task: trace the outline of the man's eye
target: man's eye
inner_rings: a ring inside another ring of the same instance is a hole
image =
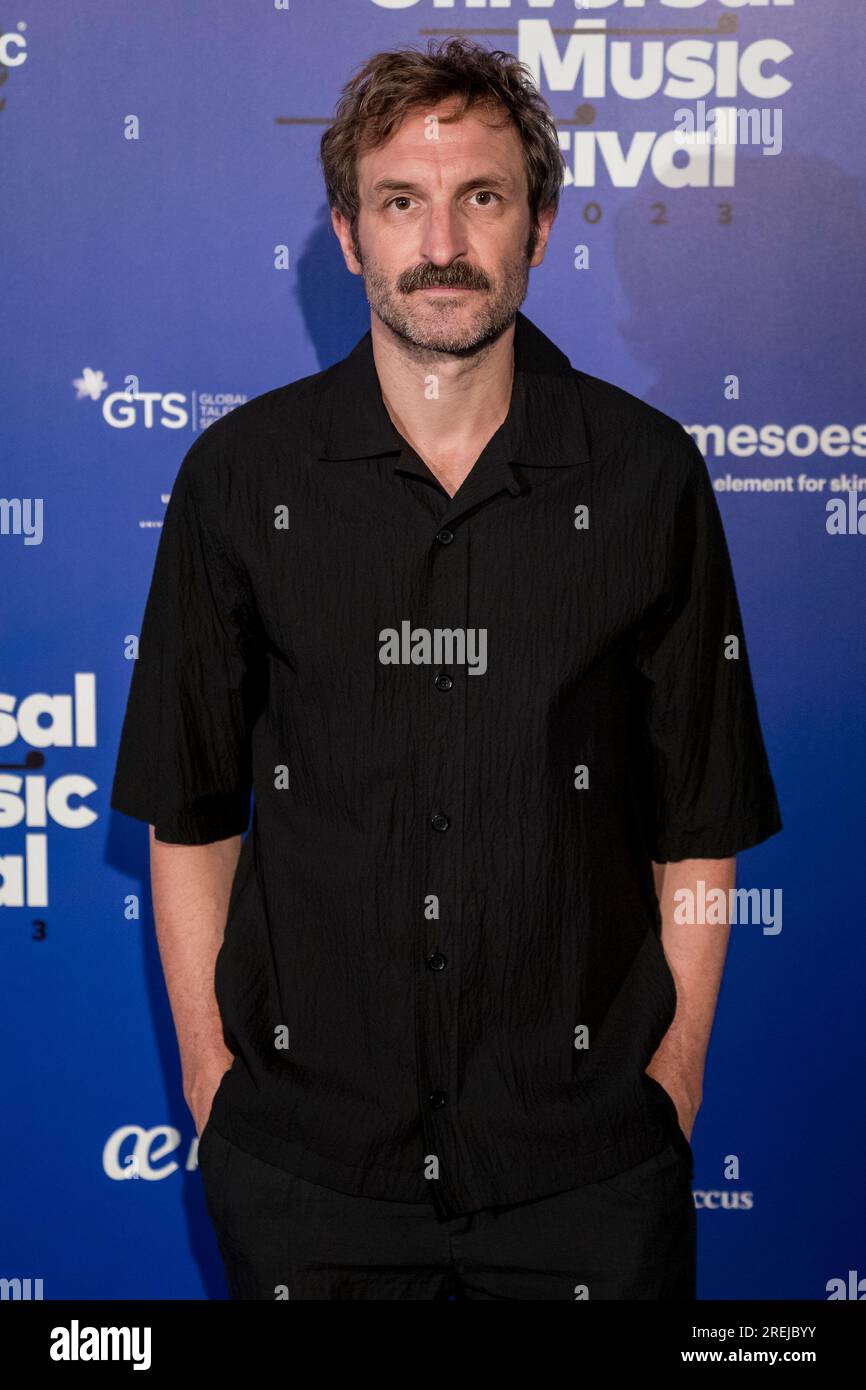
[[[471,198],[493,199],[497,202],[501,201],[500,196],[491,190],[478,190]],[[390,207],[399,203],[405,204],[415,201],[408,195],[398,195],[389,200],[386,206]],[[481,206],[488,207],[494,204],[485,202]]]

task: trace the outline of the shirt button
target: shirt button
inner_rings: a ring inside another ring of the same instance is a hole
[[[454,540],[454,532],[447,528],[442,528],[437,534],[436,538],[441,545],[448,545]]]
[[[441,952],[433,952],[427,959],[426,963],[429,969],[436,971],[444,969],[447,963],[446,958]]]
[[[448,817],[441,813],[434,813],[431,818],[431,825],[434,830],[439,831],[445,831],[449,826],[450,822]]]
[[[447,1098],[447,1094],[443,1091],[434,1091],[429,1098],[430,1104],[432,1108],[440,1108],[446,1104]]]
[[[434,678],[434,683],[437,689],[441,691],[446,691],[451,689],[454,683],[452,677],[445,673],[438,673]]]

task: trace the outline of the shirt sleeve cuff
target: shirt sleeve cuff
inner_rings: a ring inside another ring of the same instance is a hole
[[[669,830],[655,841],[650,854],[654,862],[663,863],[692,859],[720,859],[732,857],[765,841],[784,827],[778,808],[760,810],[752,815],[738,818],[737,822],[726,825],[713,825],[701,829],[687,828]]]
[[[249,797],[228,796],[203,799],[193,807],[183,807],[172,810],[123,794],[112,794],[110,804],[113,809],[154,826],[156,840],[172,844],[202,845],[244,834],[248,830],[250,814]]]

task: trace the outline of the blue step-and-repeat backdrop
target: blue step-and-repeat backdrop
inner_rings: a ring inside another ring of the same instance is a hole
[[[0,1279],[30,1279],[32,1298],[225,1298],[220,1261],[204,1204],[152,918],[146,826],[108,809],[110,786],[138,632],[168,494],[191,439],[234,405],[344,357],[370,324],[362,282],[347,272],[329,223],[317,147],[344,81],[374,51],[466,32],[526,61],[555,116],[568,175],[545,263],[533,272],[524,311],[584,370],[619,384],[680,420],[694,435],[710,467],[732,552],[761,716],[786,828],[739,859],[739,886],[764,890],[773,914],[734,925],[694,1141],[700,1298],[866,1298],[864,1191],[863,853],[866,519],[866,245],[863,9],[856,0],[198,0],[8,1],[0,23],[0,149],[2,153],[2,443],[0,447],[0,922],[3,1066]]]

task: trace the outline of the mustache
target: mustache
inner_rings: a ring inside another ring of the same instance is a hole
[[[405,293],[436,287],[459,288],[482,290],[489,289],[489,281],[482,271],[477,270],[465,263],[459,262],[447,267],[421,266],[400,276],[398,282],[400,290]]]

